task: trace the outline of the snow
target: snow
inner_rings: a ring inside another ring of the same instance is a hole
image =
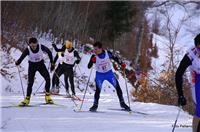
[[[65,96],[58,96],[52,95],[52,98],[57,105],[38,105],[41,103],[45,103],[44,94],[37,93],[31,97],[30,105],[34,107],[24,107],[26,108],[13,107],[23,100],[22,90],[17,69],[12,61],[9,68],[9,73],[13,73],[15,79],[8,79],[8,80],[1,76],[2,85],[1,92],[1,131],[4,132],[64,132],[98,132],[102,131],[107,132],[113,131],[118,132],[128,132],[132,131],[141,132],[167,132],[172,130],[172,126],[175,120],[178,110],[177,106],[170,106],[157,104],[153,103],[131,102],[131,109],[134,111],[130,114],[124,111],[120,111],[120,107],[116,93],[113,87],[108,82],[104,82],[98,110],[100,112],[94,113],[88,112],[88,109],[93,105],[94,91],[89,87],[86,93],[86,97],[82,108],[83,112],[74,112],[74,109],[79,109],[80,107],[81,101],[75,101],[79,105],[76,107],[72,100],[64,97]],[[82,89],[86,88],[86,84],[90,71],[87,67],[87,64],[91,55],[81,54],[82,58],[81,62],[76,69],[77,76],[84,76],[86,81],[78,86]],[[191,132],[192,116],[182,110],[177,124],[176,132]],[[23,86],[26,94],[27,81],[24,77],[27,73],[27,56],[22,63],[20,68]],[[125,79],[117,72],[119,76],[119,82],[123,91],[124,99],[128,105],[125,83]],[[43,79],[37,72],[32,94],[33,94],[43,81]],[[16,60],[21,55],[20,51],[13,48],[8,56]],[[90,81],[92,83],[94,82],[95,72],[93,69]],[[76,90],[77,94],[81,99],[84,93],[77,89]],[[61,94],[65,94],[65,91],[61,84]],[[129,93],[132,89],[132,85],[128,83]],[[7,54],[1,50],[1,58]],[[44,83],[43,86],[37,92],[42,92],[44,87]],[[61,76],[62,83],[64,81],[63,76]],[[6,90],[6,86],[10,88],[10,90]],[[50,43],[43,40],[43,43]],[[48,65],[49,61],[46,61],[46,65]],[[77,88],[77,83],[74,84]],[[77,80],[75,77],[75,83]]]
[[[72,101],[63,97],[53,96],[52,97],[57,104],[61,104],[65,106],[43,106],[37,107],[15,108],[2,108],[2,131],[8,132],[17,131],[35,132],[46,131],[50,132],[57,131],[62,132],[66,131],[73,132],[95,132],[104,131],[108,132],[112,131],[119,132],[128,132],[132,131],[143,132],[149,131],[150,132],[166,132],[171,131],[177,112],[177,108],[174,106],[169,106],[161,105],[150,103],[149,104],[137,102],[131,104],[133,111],[135,111],[148,114],[133,113],[129,114],[128,112],[109,110],[112,109],[119,109],[119,105],[115,96],[106,95],[102,94],[99,107],[99,113],[83,112],[78,113],[73,111],[74,105]],[[22,96],[12,95],[14,96],[3,96],[2,98],[3,106],[12,104],[17,103],[22,100]],[[191,126],[191,116],[181,110],[181,114],[177,125],[183,124],[186,126]],[[88,110],[92,103],[93,97],[92,95],[86,95],[87,98],[83,106],[83,110]],[[31,104],[33,105],[44,101],[44,97],[36,95],[32,97]],[[191,131],[191,127],[187,128],[176,128],[176,132],[187,132]],[[78,95],[81,96],[81,94]]]
[[[19,50],[12,48],[8,54],[0,48],[1,64],[1,69],[5,70],[12,76],[5,77],[0,74],[0,78],[1,82],[0,89],[1,94],[0,98],[1,110],[0,108],[1,116],[1,131],[4,132],[77,132],[101,132],[99,131],[110,132],[112,131],[117,132],[167,132],[172,131],[172,125],[174,124],[179,108],[175,106],[138,102],[131,100],[131,109],[134,111],[130,114],[124,111],[120,111],[120,107],[115,89],[107,82],[104,82],[99,103],[98,113],[92,113],[87,110],[92,106],[94,95],[94,91],[92,87],[88,87],[85,98],[84,103],[82,108],[83,112],[74,112],[74,109],[78,109],[80,107],[81,101],[74,101],[79,105],[76,107],[73,101],[63,96],[58,96],[52,95],[52,98],[57,105],[38,105],[41,103],[45,103],[44,94],[37,93],[33,95],[39,87],[42,83],[42,85],[38,92],[43,92],[44,88],[43,78],[41,77],[39,73],[36,73],[36,78],[34,83],[30,105],[34,107],[27,107],[21,108],[17,107],[13,107],[23,100],[22,88],[21,85],[18,70],[14,63],[14,60],[18,59],[21,54]],[[197,13],[192,20],[184,24],[177,39],[177,44],[176,48],[180,50],[181,49],[180,53],[177,57],[178,61],[182,58],[186,50],[193,45],[193,39],[196,34],[189,33],[188,30],[197,29],[200,27],[200,13]],[[91,69],[87,69],[87,64],[91,55],[81,53],[82,59],[80,64],[76,68],[77,79],[75,77],[75,86],[77,95],[81,98],[83,98],[84,91],[82,92],[77,88],[85,89]],[[167,46],[168,40],[162,36],[155,35],[154,33],[153,42],[157,44],[159,51],[159,57],[155,59],[152,59],[152,65],[155,70],[155,73],[160,73],[162,65],[166,63]],[[175,132],[188,132],[192,131],[192,116],[185,111],[181,110],[176,127]],[[19,67],[23,85],[24,92],[26,93],[28,64],[28,58],[26,57]],[[174,7],[171,12],[173,17],[173,23],[177,25],[179,21],[185,14],[182,7]],[[128,105],[125,81],[122,75],[117,71],[116,72],[119,76],[119,83],[122,89],[125,101]],[[39,42],[47,46],[53,53],[53,57],[56,54],[51,45],[51,40],[44,37],[39,38]],[[94,84],[95,72],[93,69],[89,84]],[[148,12],[147,16],[150,20],[153,14],[157,11],[152,9]],[[188,5],[187,10],[193,11],[195,6],[193,5]],[[45,63],[48,68],[49,62],[48,56],[45,56]],[[132,85],[128,83],[128,87],[129,95],[132,90]],[[60,94],[65,94],[65,90],[60,83],[61,89]],[[164,24],[164,20],[160,13],[159,15],[161,18],[161,24]],[[64,77],[61,75],[61,81],[64,82]],[[78,84],[79,79],[83,81]],[[154,74],[155,79],[158,74]],[[7,60],[11,60],[10,64]],[[53,73],[50,74],[52,78]]]
[[[166,6],[164,5],[160,7],[151,9],[146,13],[147,18],[149,22],[150,27],[151,25],[154,21],[155,17],[158,17],[160,22],[160,28],[167,26],[166,25],[167,21],[167,17],[160,12],[160,10],[167,10],[167,12],[170,18],[170,22],[169,26],[173,37],[173,33],[180,27],[180,31],[179,31],[175,42],[174,53],[174,61],[177,67],[188,49],[194,46],[194,37],[199,33],[200,21],[200,10],[196,8],[196,4],[192,3],[189,4],[185,5],[185,9],[184,7],[180,5]],[[164,36],[158,35],[152,32],[153,36],[153,44],[156,44],[158,48],[158,58],[152,58],[152,62],[151,65],[153,69],[154,70],[151,70],[149,74],[151,79],[155,80],[156,82],[156,78],[159,78],[161,72],[166,69],[168,62],[169,59],[167,57],[169,53],[169,40],[167,39],[168,33],[168,31],[164,27]],[[182,22],[180,21],[185,20]]]

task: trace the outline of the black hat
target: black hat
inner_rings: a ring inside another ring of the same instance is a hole
[[[200,45],[200,32],[194,39],[195,46]]]
[[[29,44],[32,43],[37,43],[38,42],[36,38],[33,37],[29,39]]]

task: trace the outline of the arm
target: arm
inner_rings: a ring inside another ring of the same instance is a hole
[[[53,57],[51,52],[46,46],[42,45],[41,46],[42,51],[46,52],[48,55],[51,63],[53,63]]]
[[[77,58],[76,63],[78,64],[79,63],[81,59],[77,51],[75,49],[74,54],[74,56]]]
[[[113,60],[119,64],[120,66],[123,62],[119,60],[119,58],[115,56],[109,51],[108,52],[109,58]]]
[[[52,44],[53,47],[56,52],[61,52],[65,51],[65,47],[66,48],[64,44],[61,49],[58,49],[56,45],[54,44]]]
[[[118,57],[113,55],[109,50],[108,52],[109,58],[113,60],[118,64],[120,65],[122,70],[125,70],[126,66],[126,64],[120,60],[119,59]]]
[[[186,54],[181,61],[179,66],[176,72],[176,73],[175,77],[176,87],[179,97],[182,96],[183,96],[183,92],[182,88],[183,78],[182,78],[184,73],[186,70],[192,63],[188,56]]]
[[[96,59],[95,55],[92,55],[88,64],[88,69],[90,69],[93,65],[93,64],[97,62],[95,60],[94,62],[94,57]]]
[[[58,58],[58,53],[57,53],[53,61],[53,64],[55,64]]]
[[[17,66],[18,65],[23,61],[23,60],[29,53],[29,51],[27,47],[23,52],[19,59],[15,62]]]

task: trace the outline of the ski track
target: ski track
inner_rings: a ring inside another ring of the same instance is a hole
[[[137,102],[131,103],[131,107],[134,112],[129,115],[129,112],[121,111],[119,106],[118,99],[115,95],[103,94],[101,96],[98,111],[100,112],[90,112],[88,111],[91,106],[93,102],[93,95],[87,94],[82,109],[85,112],[75,112],[72,110],[77,109],[72,101],[61,96],[52,96],[52,98],[57,105],[49,106],[44,105],[35,107],[22,107],[2,108],[2,120],[1,131],[4,132],[98,132],[102,131],[107,132],[133,132],[168,132],[172,130],[172,126],[175,120],[177,112],[177,107],[161,105],[150,103],[148,104]],[[11,95],[7,96],[1,96],[1,106],[17,105],[23,98],[23,96],[17,95]],[[177,125],[186,125],[190,126],[192,118],[185,112],[181,111],[181,115],[178,121]],[[44,103],[44,96],[34,95],[31,99],[30,105],[36,105],[40,103]],[[190,132],[192,127],[178,127],[174,130],[177,132]],[[77,95],[82,98],[84,94],[80,93]],[[81,101],[76,101],[80,106]],[[162,108],[164,107],[169,109]]]

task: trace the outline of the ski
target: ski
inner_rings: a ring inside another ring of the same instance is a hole
[[[77,101],[83,101],[80,97],[76,96],[67,96],[65,95],[62,97],[67,98]]]
[[[95,111],[83,110],[74,110],[76,109],[72,110],[77,113],[107,113],[103,111]]]
[[[71,99],[79,101],[83,101],[80,97],[76,96],[74,97],[70,95],[70,96],[65,95],[67,94],[51,94],[51,96],[61,96],[62,97]],[[44,96],[45,95],[39,94],[36,95],[40,96]]]
[[[40,103],[31,105],[23,106],[15,105],[1,106],[1,108],[22,108],[35,107],[44,107],[49,106],[47,107],[58,106],[67,107],[67,106],[59,104],[54,104],[56,103],[52,104],[43,103]]]
[[[131,113],[135,113],[145,115],[150,115],[148,114],[143,112],[135,111],[130,110],[132,111],[128,111],[124,109],[110,108],[108,110],[118,111],[122,111]]]
[[[80,97],[76,96],[75,96],[70,97],[74,100],[83,101]]]

